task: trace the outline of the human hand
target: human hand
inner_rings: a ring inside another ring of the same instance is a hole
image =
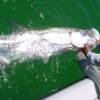
[[[87,54],[91,49],[92,48],[91,45],[85,44],[83,48],[79,49],[85,54]]]

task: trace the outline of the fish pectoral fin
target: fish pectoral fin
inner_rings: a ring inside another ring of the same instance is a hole
[[[47,64],[49,59],[49,57],[44,57],[42,58],[44,63]]]
[[[10,64],[10,60],[4,57],[0,57],[0,63],[9,64]]]

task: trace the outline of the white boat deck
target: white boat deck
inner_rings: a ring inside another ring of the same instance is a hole
[[[69,86],[69,87],[62,90],[42,100],[98,100],[97,97],[97,93],[95,88],[95,84],[93,83],[94,82],[89,79],[85,79],[81,81],[72,85],[73,86]]]

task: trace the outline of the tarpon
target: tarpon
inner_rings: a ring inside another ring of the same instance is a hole
[[[33,58],[31,59],[38,58],[42,58],[45,63],[49,62],[48,61],[48,58],[52,55],[54,55],[62,51],[73,50],[77,50],[83,47],[84,47],[85,44],[89,44],[90,45],[94,48],[96,46],[98,37],[100,37],[99,34],[99,32],[95,29],[94,28],[90,29],[82,30],[84,29],[66,28],[48,28],[50,29],[38,30],[26,29],[24,30],[13,32],[9,35],[1,35],[0,38],[0,63],[3,64],[9,64],[14,61],[23,60]]]

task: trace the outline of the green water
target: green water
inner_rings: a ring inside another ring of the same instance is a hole
[[[54,92],[79,80],[84,77],[84,75],[80,68],[75,61],[75,57],[76,53],[74,52],[63,52],[56,56],[54,56],[50,57],[49,62],[45,65],[41,59],[32,60],[22,63],[8,66],[5,70],[5,71],[0,72],[0,100],[38,100]],[[5,19],[7,17],[14,20],[17,23],[23,26],[32,28],[36,28],[41,29],[39,28],[60,27],[64,27],[85,28],[90,28],[94,27],[98,29],[100,32],[100,0],[0,0],[0,33],[3,34],[11,34],[9,33],[13,30],[12,29]]]

